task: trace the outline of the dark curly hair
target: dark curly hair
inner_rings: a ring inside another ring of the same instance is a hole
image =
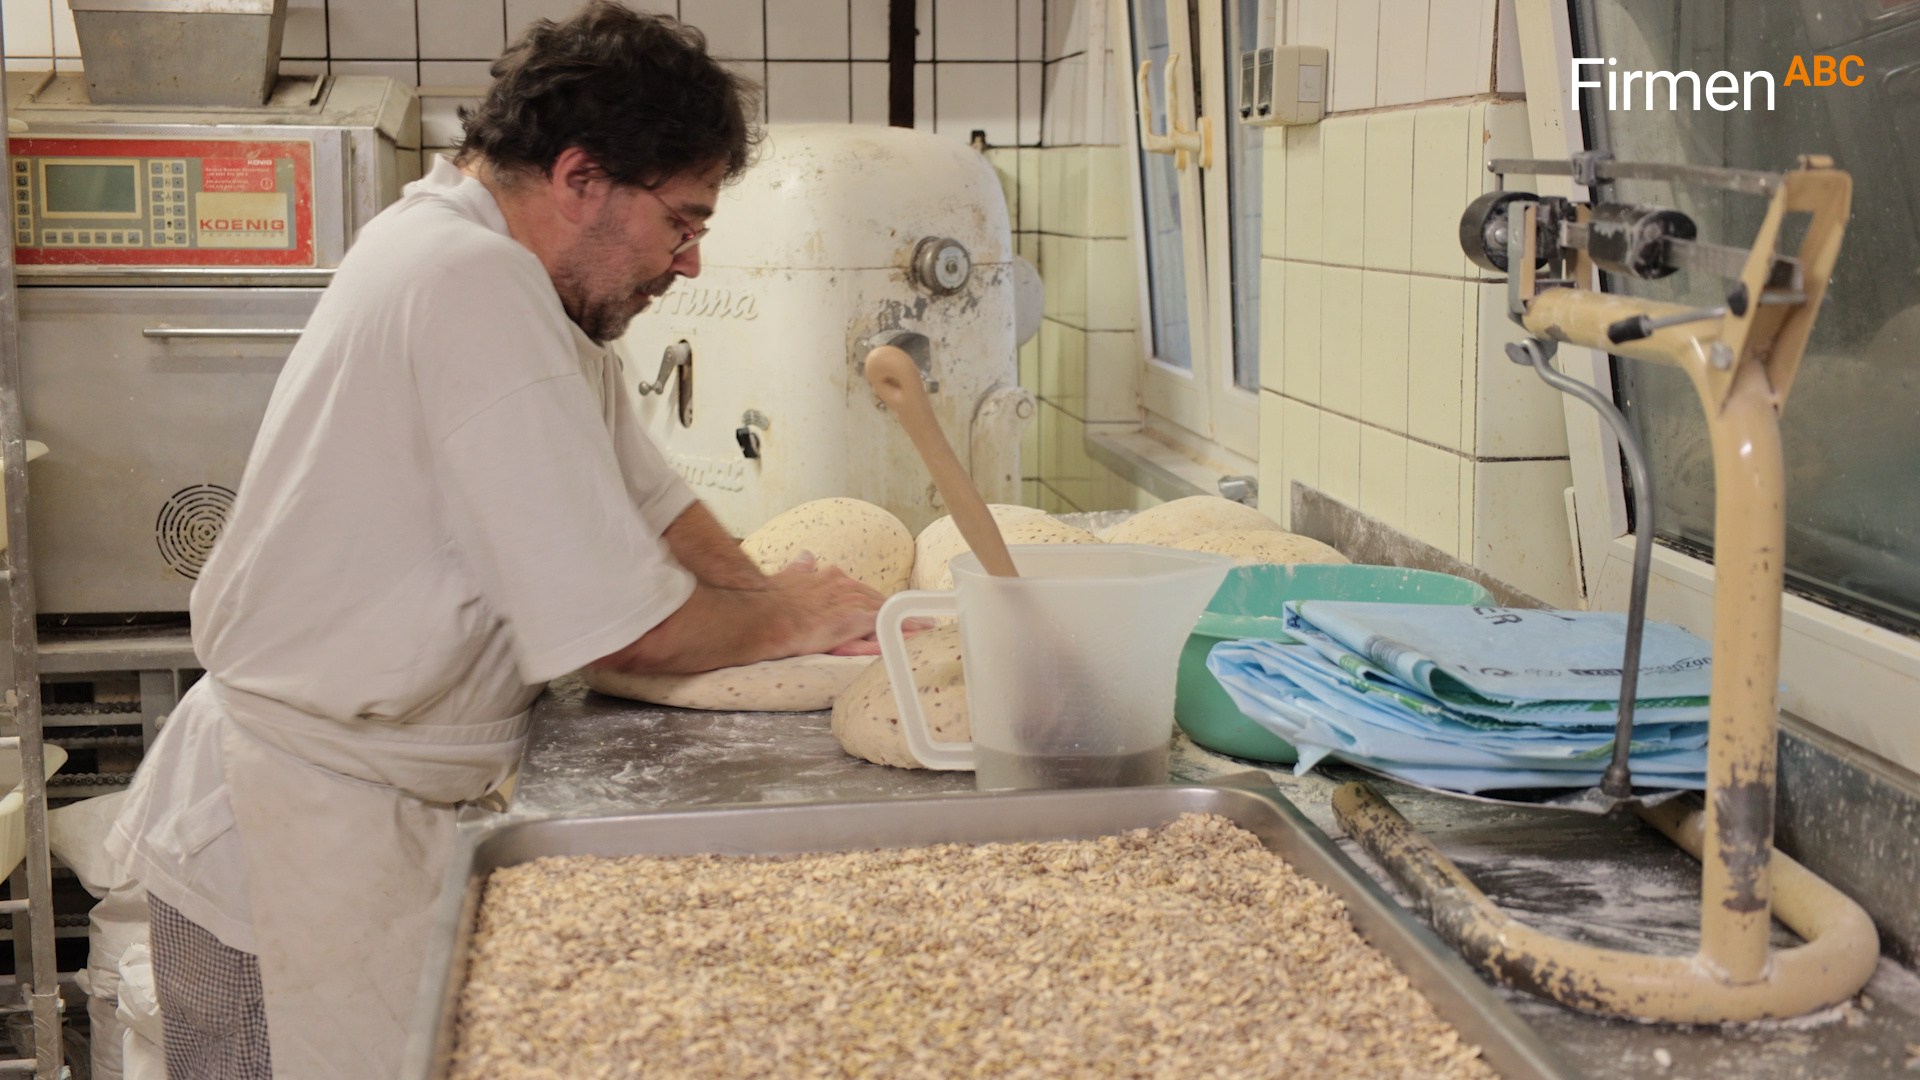
[[[564,149],[577,146],[605,168],[616,183],[653,188],[680,174],[724,163],[726,179],[735,179],[749,166],[760,133],[750,117],[757,113],[758,87],[728,71],[708,55],[703,34],[671,17],[637,13],[609,0],[594,0],[565,22],[539,19],[490,67],[494,81],[479,107],[459,110],[465,133],[458,161],[482,157],[503,174],[547,173]]]

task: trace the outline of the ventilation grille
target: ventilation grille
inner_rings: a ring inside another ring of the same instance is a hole
[[[171,569],[189,579],[197,579],[225,525],[234,503],[235,491],[218,485],[202,484],[182,489],[169,497],[160,509],[156,525],[156,540],[162,558]]]

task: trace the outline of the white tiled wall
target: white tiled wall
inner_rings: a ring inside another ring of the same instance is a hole
[[[1083,444],[1086,433],[1135,428],[1139,422],[1138,379],[1141,351],[1137,336],[1138,304],[1127,171],[1108,28],[1111,0],[1049,0],[1044,12],[1044,46],[1037,61],[1021,61],[1022,78],[1044,79],[1044,112],[1021,117],[1039,130],[1040,148],[992,151],[989,155],[1011,192],[1018,251],[1041,268],[1045,289],[1045,315],[1040,332],[1021,351],[1021,382],[1039,398],[1038,423],[1031,429],[1022,460],[1027,464],[1027,502],[1058,512],[1137,506],[1155,501],[1088,458]],[[975,0],[936,0],[972,12]]]
[[[966,140],[977,129],[995,146],[1041,145],[1044,95],[1051,87],[1083,117],[1085,40],[1083,5],[1067,0],[920,0],[916,125]],[[627,0],[629,6],[678,16],[705,32],[712,53],[766,88],[766,116],[773,121],[887,122],[888,0]],[[578,7],[577,0],[290,0],[282,54],[288,70],[384,74],[435,92],[484,86],[486,65],[535,18],[562,18]],[[81,59],[67,0],[7,0],[1,5],[7,64],[13,70],[80,67]],[[458,94],[430,93],[428,126],[440,139],[450,139]],[[1067,144],[1083,142],[1084,121],[1057,125]],[[1067,57],[1081,61],[1082,67],[1050,77],[1042,70]],[[1056,28],[1048,32],[1049,7],[1057,9]]]
[[[1514,0],[1294,0],[1288,15],[1292,40],[1325,45],[1332,55],[1332,111],[1324,122],[1265,140],[1263,307],[1280,326],[1262,325],[1261,485],[1273,514],[1284,515],[1291,484],[1304,483],[1553,604],[1576,604],[1562,493],[1571,478],[1561,402],[1532,372],[1509,363],[1501,347],[1518,333],[1504,315],[1504,286],[1466,262],[1457,241],[1457,221],[1466,204],[1489,186],[1484,163],[1495,156],[1529,156],[1516,50],[1509,47]]]

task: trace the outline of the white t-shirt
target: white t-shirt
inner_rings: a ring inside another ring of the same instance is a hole
[[[443,161],[363,230],[322,298],[278,380],[224,532],[191,597],[195,651],[211,678],[324,728],[364,722],[413,726],[488,724],[525,711],[544,682],[628,645],[684,604],[695,582],[666,552],[659,535],[695,498],[640,430],[617,383],[619,362],[569,320],[541,262],[510,237],[498,206],[481,184]],[[235,948],[253,952],[238,839],[208,808],[222,801],[226,783],[218,726],[203,695],[183,702],[144,761],[113,841],[152,891]]]

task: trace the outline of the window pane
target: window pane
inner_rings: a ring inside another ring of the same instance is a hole
[[[1187,285],[1181,240],[1178,174],[1171,156],[1140,151],[1149,298],[1153,354],[1165,362],[1191,372],[1193,361],[1187,310]],[[1154,68],[1148,83],[1151,101],[1135,103],[1141,115],[1150,118],[1153,129],[1162,129],[1166,122],[1163,75],[1170,49],[1165,7],[1159,0],[1136,0],[1133,11],[1134,54],[1136,62],[1151,60]],[[1182,77],[1190,77],[1191,63],[1183,65]]]
[[[1755,4],[1713,0],[1677,5],[1668,0],[1578,0],[1589,29],[1576,55],[1617,58],[1616,71],[1773,72],[1777,83],[1771,112],[1757,83],[1752,110],[1670,109],[1665,95],[1649,110],[1640,82],[1635,100],[1605,110],[1604,89],[1581,103],[1591,143],[1623,160],[1673,161],[1775,170],[1791,167],[1799,153],[1827,153],[1854,178],[1852,216],[1827,296],[1782,420],[1788,477],[1786,566],[1790,582],[1873,618],[1910,628],[1920,627],[1920,501],[1912,493],[1920,458],[1920,224],[1920,7],[1863,0],[1804,0],[1796,4]],[[1699,403],[1684,374],[1670,367],[1615,358],[1615,386],[1648,447],[1659,536],[1710,548],[1714,537],[1712,459]],[[1764,199],[1624,182],[1605,194],[1610,199],[1673,206],[1695,216],[1702,239],[1745,247],[1764,212]],[[1861,56],[1864,85],[1818,87],[1782,84],[1790,57]],[[1683,273],[1660,283],[1610,279],[1609,288],[1703,305],[1721,303],[1726,284],[1707,275]],[[1790,228],[1782,246],[1791,249],[1801,233]]]
[[[1237,116],[1238,54],[1256,47],[1260,0],[1230,0],[1228,32],[1224,36],[1228,55],[1222,60],[1227,79],[1230,115],[1222,119],[1227,128],[1228,179],[1231,243],[1233,354],[1233,381],[1241,389],[1259,389],[1260,294],[1262,219],[1262,142],[1264,129],[1239,122]]]

